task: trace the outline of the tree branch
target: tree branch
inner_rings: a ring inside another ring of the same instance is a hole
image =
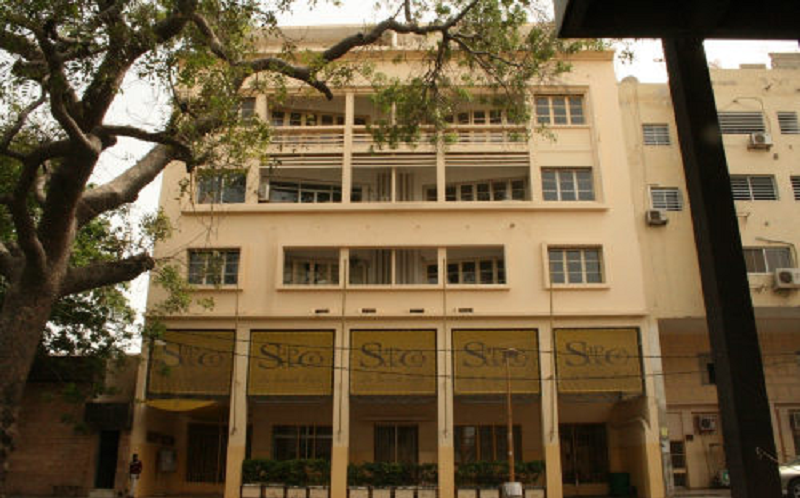
[[[5,153],[9,148],[15,136],[17,135],[24,125],[27,118],[33,111],[44,103],[46,99],[46,93],[42,89],[42,94],[39,98],[24,109],[20,113],[15,122],[6,132],[0,140],[0,152]]]
[[[31,265],[31,269],[43,274],[46,268],[47,260],[44,248],[38,237],[34,221],[28,209],[28,195],[35,181],[38,165],[25,164],[19,176],[12,200],[8,205],[17,234],[17,241],[27,260]]]
[[[10,32],[6,24],[3,29],[0,29],[0,48],[10,53],[18,55],[29,61],[44,60],[44,56],[34,42],[24,36]]]
[[[106,125],[96,128],[93,132],[101,137],[111,137],[124,136],[138,139],[143,141],[166,145],[170,146],[176,149],[176,153],[180,153],[182,159],[187,161],[191,160],[191,149],[185,144],[169,133],[165,132],[150,132],[133,126],[111,125]]]
[[[196,12],[191,17],[193,22],[207,39],[209,47],[214,54],[221,59],[229,62],[230,58],[227,53],[223,45],[207,21],[205,17]]]
[[[140,191],[152,181],[176,156],[174,149],[168,145],[159,144],[149,152],[133,166],[111,181],[99,187],[85,193],[78,209],[78,227],[82,226],[95,217],[103,213],[136,200]]]
[[[105,286],[112,285],[132,280],[141,274],[152,269],[156,262],[148,253],[142,253],[121,260],[100,262],[77,268],[70,268],[61,286],[59,293],[61,297]]]
[[[254,72],[269,71],[278,73],[297,80],[302,81],[324,94],[328,100],[333,99],[333,93],[326,83],[314,77],[310,68],[305,66],[296,66],[276,57],[267,57],[249,61],[243,61],[236,64],[240,66],[248,67]]]
[[[8,280],[10,280],[15,272],[15,268],[19,267],[14,257],[11,252],[5,244],[5,243],[0,242],[0,274]]]

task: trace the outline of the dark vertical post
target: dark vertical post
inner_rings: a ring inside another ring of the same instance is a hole
[[[770,459],[761,457],[761,451],[775,456],[774,441],[758,337],[736,214],[706,57],[701,39],[664,39],[663,43],[692,214],[696,242],[721,414],[726,458],[731,480],[732,498],[781,497],[777,467]]]

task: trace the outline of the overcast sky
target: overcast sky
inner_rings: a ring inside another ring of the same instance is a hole
[[[150,82],[130,78],[125,82],[123,95],[117,100],[111,110],[110,117],[114,121],[152,128],[163,122],[166,110],[162,98]],[[289,26],[359,24],[373,23],[386,17],[385,11],[364,8],[370,4],[363,1],[343,0],[343,7],[338,7],[325,3],[312,9],[302,3],[294,9],[292,15],[281,18],[281,24]],[[742,63],[770,63],[768,53],[773,52],[798,52],[798,43],[794,41],[781,42],[767,41],[707,41],[705,45],[709,63],[713,66],[725,68],[736,68]],[[615,63],[618,80],[633,75],[643,82],[666,82],[667,76],[660,43],[656,40],[640,40],[632,43],[635,56],[633,63]],[[121,172],[149,149],[149,145],[129,139],[121,139],[119,144],[105,154],[93,179],[97,183],[105,183]],[[160,178],[142,192],[134,208],[135,215],[153,212],[157,209]],[[147,288],[147,279],[143,276],[134,282],[131,289],[132,302],[138,310],[143,311]]]

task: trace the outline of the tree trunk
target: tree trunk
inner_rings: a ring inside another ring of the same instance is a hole
[[[33,282],[23,277],[20,281],[10,284],[7,289],[0,313],[0,498],[7,495],[6,483],[8,472],[9,458],[14,446],[14,438],[17,427],[17,420],[27,378],[35,356],[38,345],[56,299],[52,276],[49,282]]]

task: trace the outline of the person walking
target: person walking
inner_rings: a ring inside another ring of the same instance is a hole
[[[137,486],[143,467],[142,461],[138,459],[138,454],[133,454],[129,467],[130,482],[130,486],[128,496],[130,498],[134,498]]]

